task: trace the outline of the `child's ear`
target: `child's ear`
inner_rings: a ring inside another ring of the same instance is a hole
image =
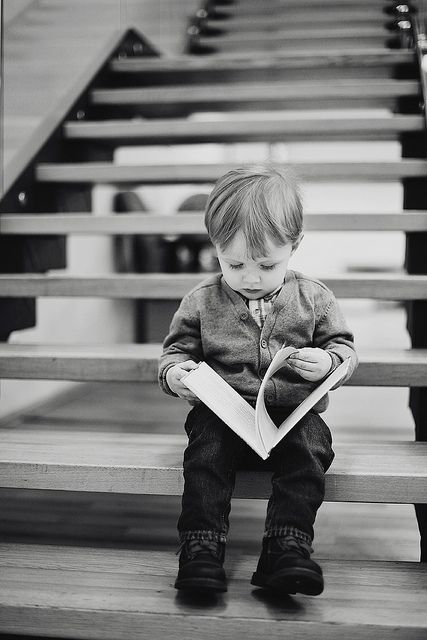
[[[291,253],[291,255],[294,253],[299,246],[302,240],[303,240],[304,234],[301,234],[299,238],[297,240],[293,245]]]

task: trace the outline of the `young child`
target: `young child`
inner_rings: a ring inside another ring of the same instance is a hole
[[[347,380],[358,364],[352,337],[332,292],[321,282],[288,269],[288,262],[302,239],[302,206],[296,179],[290,171],[272,164],[232,170],[217,181],[207,203],[205,222],[209,236],[216,249],[222,273],[207,278],[184,297],[172,321],[160,361],[159,378],[161,387],[166,393],[184,398],[193,406],[184,425],[189,439],[184,458],[185,484],[178,527],[180,542],[179,570],[175,585],[177,589],[225,591],[227,586],[223,563],[236,468],[272,470],[272,491],[268,504],[261,555],[251,584],[288,593],[320,594],[323,589],[322,569],[310,557],[316,513],[324,498],[324,476],[334,457],[330,430],[318,414],[327,408],[327,395],[287,435],[264,462],[227,426],[186,388],[180,379],[200,361],[205,361],[250,403],[254,405],[261,381],[271,360],[282,346],[293,346],[299,350],[267,385],[265,399],[272,418],[278,426],[325,376],[347,358],[352,358]]]

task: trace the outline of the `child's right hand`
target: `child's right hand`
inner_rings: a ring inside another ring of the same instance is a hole
[[[185,374],[198,366],[195,362],[191,360],[186,361],[175,365],[168,369],[166,375],[166,381],[170,389],[180,397],[193,404],[199,403],[200,401],[183,383],[181,380]]]

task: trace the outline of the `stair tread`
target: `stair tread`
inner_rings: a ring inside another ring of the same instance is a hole
[[[85,122],[65,122],[64,133],[67,138],[81,140],[94,139],[113,143],[140,144],[145,141],[150,143],[164,140],[171,141],[224,141],[260,139],[268,139],[277,140],[277,136],[286,136],[287,139],[338,136],[342,138],[365,136],[371,138],[397,137],[401,132],[424,131],[425,124],[422,116],[415,115],[411,116],[376,117],[308,118],[273,118],[266,120],[246,118],[221,121],[196,121],[177,119],[141,121],[129,120],[109,120]]]
[[[372,30],[361,29],[359,34],[353,30],[347,28],[342,35],[337,31],[324,30],[310,31],[304,35],[304,29],[291,31],[287,34],[282,32],[278,35],[271,33],[266,36],[262,34],[248,35],[246,39],[235,35],[209,36],[195,36],[194,41],[198,46],[209,48],[210,52],[219,55],[231,55],[248,51],[253,55],[259,52],[274,52],[279,54],[289,51],[295,52],[302,51],[308,51],[317,52],[321,48],[327,49],[331,47],[343,47],[347,45],[364,50],[366,45],[387,47],[388,43],[399,37],[377,27],[377,33]]]
[[[216,54],[208,57],[184,55],[180,56],[163,58],[133,58],[113,60],[110,65],[111,69],[116,72],[156,73],[167,72],[173,72],[179,75],[188,71],[201,70],[205,72],[235,69],[278,68],[292,68],[298,66],[306,69],[308,59],[313,66],[332,64],[337,67],[341,64],[355,64],[360,65],[413,63],[415,60],[413,52],[408,50],[389,50],[379,47],[366,48],[362,51],[357,49],[332,49],[319,52],[315,55],[309,51],[301,51],[272,56],[271,52],[255,56],[251,56],[247,54],[222,56]]]
[[[331,24],[321,25],[309,23],[302,26],[278,25],[276,21],[276,30],[265,32],[261,29],[257,29],[258,21],[252,31],[247,31],[243,34],[232,32],[216,35],[201,35],[201,39],[205,42],[212,42],[213,45],[220,42],[243,41],[254,41],[270,39],[304,39],[308,37],[319,38],[327,38],[339,35],[343,37],[362,37],[367,35],[378,36],[386,34],[390,37],[393,34],[387,29],[385,25],[380,24],[354,25],[348,22],[345,26],[341,25]]]
[[[1,234],[51,234],[64,233],[87,234],[165,234],[169,233],[190,234],[206,234],[202,212],[162,214],[150,214],[145,211],[117,215],[99,216],[79,212],[63,214],[0,214]],[[305,227],[308,231],[332,231],[336,230],[359,231],[427,231],[427,211],[406,210],[399,213],[378,212],[369,214],[348,213],[306,213],[304,217]]]
[[[106,162],[89,162],[85,163],[43,163],[36,166],[36,179],[41,182],[82,183],[98,182],[103,183],[132,183],[149,184],[206,183],[215,182],[220,176],[240,165],[230,163],[212,164],[205,163],[196,165],[187,164],[175,165],[117,165]],[[350,181],[394,181],[409,177],[427,177],[427,160],[413,159],[405,159],[388,162],[381,161],[367,162],[362,161],[350,162],[299,162],[292,164],[303,181],[324,181],[333,182],[338,179],[346,179]]]
[[[203,279],[204,274],[164,274],[160,273],[138,274],[103,274],[86,276],[29,274],[0,274],[0,297],[31,297],[60,296],[117,298],[166,299],[179,300]],[[338,298],[366,298],[386,300],[415,300],[427,299],[427,275],[387,274],[371,273],[373,274],[348,274],[318,278],[335,293]]]
[[[127,493],[138,494],[181,495],[183,488],[182,461],[186,440],[184,435],[111,432],[88,433],[81,426],[71,431],[49,427],[45,431],[41,423],[35,428],[7,428],[0,430],[0,480],[3,487]],[[427,443],[411,442],[344,443],[334,443],[336,457],[326,476],[326,501],[339,501],[411,503],[426,501],[427,475]],[[240,471],[236,483],[235,497],[268,498],[271,473],[259,471]]]
[[[1,632],[32,633],[36,619],[39,632],[55,636],[71,622],[71,631],[90,627],[92,639],[112,640],[124,635],[131,640],[141,638],[141,627],[146,637],[161,637],[170,640],[178,635],[189,640],[200,638],[200,628],[208,636],[223,638],[241,635],[253,640],[266,632],[274,639],[289,633],[309,639],[367,638],[370,632],[388,640],[403,632],[407,640],[422,639],[427,623],[421,595],[427,587],[427,572],[424,564],[406,562],[382,562],[325,560],[322,564],[326,585],[325,592],[318,598],[274,598],[253,590],[249,582],[258,557],[229,553],[225,566],[230,579],[228,593],[207,603],[196,598],[177,597],[173,585],[177,569],[177,559],[172,552],[140,550],[77,548],[50,545],[4,544],[0,546],[0,565],[2,569],[0,588]]]
[[[381,12],[371,13],[356,8],[340,6],[340,11],[334,11],[333,20],[331,18],[331,11],[326,7],[322,7],[321,11],[317,11],[315,20],[317,25],[330,24],[332,21],[334,25],[345,23],[353,25],[368,26],[378,24],[391,23],[392,17]],[[291,9],[287,9],[286,21],[286,25],[278,23],[277,19],[270,15],[258,16],[256,22],[259,31],[279,30],[283,30],[291,26],[293,27],[313,24],[313,14],[308,15]],[[254,21],[252,17],[235,15],[231,18],[222,18],[214,19],[208,16],[203,22],[202,26],[211,29],[223,30],[230,33],[254,30]]]
[[[227,83],[192,84],[185,84],[155,87],[98,88],[92,92],[92,100],[94,104],[154,104],[166,102],[182,102],[186,103],[208,101],[219,102],[223,101],[266,100],[283,100],[287,97],[304,97],[308,94],[317,96],[328,95],[335,97],[351,97],[360,95],[360,91],[373,97],[380,96],[413,95],[419,93],[419,80],[399,80],[386,78],[375,80],[370,79],[360,80],[343,79],[330,82],[303,81],[243,82],[237,82],[231,85]],[[397,118],[405,116],[394,116]]]
[[[158,358],[161,352],[161,344],[85,344],[61,345],[0,343],[0,378],[55,379],[113,381],[157,381]],[[359,351],[360,364],[347,384],[358,386],[425,386],[427,382],[425,374],[427,363],[427,349],[391,349],[379,350]]]

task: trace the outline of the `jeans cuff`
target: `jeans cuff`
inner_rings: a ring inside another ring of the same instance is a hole
[[[293,526],[285,525],[283,526],[277,527],[269,529],[264,533],[264,539],[281,537],[292,536],[296,538],[301,540],[311,546],[312,544],[312,540],[311,536]]]
[[[179,533],[179,537],[180,545],[185,542],[191,540],[206,540],[226,544],[226,535],[222,532],[206,530],[194,530],[192,531],[183,531]]]

